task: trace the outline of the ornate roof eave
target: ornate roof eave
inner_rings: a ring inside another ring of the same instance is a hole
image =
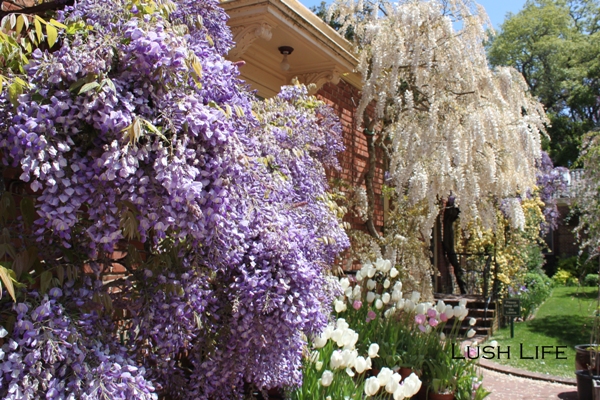
[[[301,82],[311,86],[313,93],[328,82],[337,84],[341,78],[358,88],[362,87],[360,76],[353,71],[358,61],[354,54],[352,45],[312,12],[296,0],[229,0],[221,3],[230,18],[228,24],[231,27],[236,45],[227,56],[233,61],[244,60],[247,64],[241,68],[242,77],[263,97],[270,97],[276,94],[281,86],[290,83],[293,78],[297,78]],[[280,66],[282,55],[277,50],[279,46],[290,46],[295,49],[288,59],[291,66],[290,71],[281,71]]]

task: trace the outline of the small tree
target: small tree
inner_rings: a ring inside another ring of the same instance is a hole
[[[538,162],[541,155],[541,137],[547,120],[542,106],[530,95],[526,83],[518,72],[510,68],[489,69],[483,42],[486,38],[485,26],[488,21],[483,9],[468,1],[405,1],[391,2],[338,0],[334,3],[332,12],[344,29],[352,27],[359,59],[358,70],[363,78],[363,91],[358,110],[360,116],[370,103],[375,103],[375,121],[363,120],[368,142],[378,144],[385,150],[389,175],[386,184],[395,189],[395,198],[402,207],[424,206],[418,227],[411,233],[427,242],[442,200],[452,194],[460,205],[462,226],[475,219],[481,220],[485,226],[494,226],[497,200],[514,197],[534,186]],[[519,228],[525,224],[519,201],[511,201],[512,226]],[[403,247],[395,238],[387,237],[379,241],[386,249]],[[395,230],[386,226],[386,232]],[[374,155],[375,146],[369,148]]]

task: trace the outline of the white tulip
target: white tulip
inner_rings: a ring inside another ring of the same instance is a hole
[[[337,300],[334,303],[335,310],[338,314],[339,313],[346,311],[347,307],[345,302]]]
[[[352,298],[353,292],[353,288],[351,287],[349,287],[344,290],[344,295],[349,298]]]
[[[375,274],[377,270],[371,265],[370,264],[367,270],[367,276],[368,278],[372,278]]]
[[[358,357],[358,352],[355,350],[344,349],[341,354],[343,360],[343,364],[342,365],[346,367],[353,367],[355,359]]]
[[[413,291],[411,295],[411,301],[416,304],[419,301],[420,297],[420,293],[416,291]]]
[[[370,358],[373,358],[378,357],[379,345],[376,343],[372,343],[369,348],[368,350],[368,354]]]
[[[350,282],[348,278],[344,277],[345,278],[340,279],[340,285],[344,291],[346,289],[350,286]]]
[[[466,308],[467,301],[466,299],[462,299],[459,301],[459,305],[462,307],[465,307]]]
[[[328,339],[330,338],[332,332],[334,331],[335,327],[332,325],[328,325],[321,334],[321,337],[327,340]]]
[[[353,368],[347,367],[346,370],[345,370],[348,375],[348,376],[353,377],[355,376],[355,374],[353,370],[351,369]]]
[[[366,299],[368,303],[372,303],[375,299],[375,293],[371,291],[370,290],[367,294]]]
[[[391,300],[394,302],[396,302],[402,298],[402,293],[400,290],[394,289],[393,290],[391,296]]]
[[[399,299],[396,304],[396,308],[399,310],[403,310],[405,307],[405,300],[403,299]]]
[[[355,276],[357,282],[361,282],[364,277],[363,274],[362,270],[361,270],[357,271],[357,272]]]
[[[383,303],[381,299],[377,299],[375,302],[375,305],[376,309],[381,309],[383,307]]]
[[[427,308],[426,304],[422,303],[421,303],[417,305],[416,308],[415,312],[418,314],[425,314],[427,310]]]
[[[387,385],[387,384],[391,379],[393,374],[392,370],[386,367],[383,367],[377,376],[378,381],[380,386],[382,387]]]
[[[339,346],[342,340],[342,337],[344,333],[346,330],[337,328],[339,329],[335,329],[332,333],[330,339],[337,343],[338,345]]]
[[[380,387],[378,381],[379,380],[375,377],[370,377],[365,381],[364,390],[366,395],[369,396],[374,396],[378,392]]]
[[[336,327],[341,330],[345,330],[349,329],[349,325],[344,318],[338,318],[336,322]]]
[[[410,396],[406,396],[406,394],[404,384],[403,385],[399,385],[393,395],[394,400],[402,400]]]
[[[495,348],[498,346],[498,342],[496,340],[492,340],[490,343],[490,347],[491,345],[494,349]]]
[[[340,368],[343,364],[343,358],[341,354],[342,352],[338,350],[337,350],[332,353],[332,355],[330,361],[330,366],[333,370],[334,369]]]
[[[368,290],[372,290],[375,289],[376,285],[376,281],[375,281],[371,279],[370,278],[367,282],[367,286],[366,284]]]
[[[476,331],[474,329],[470,329],[467,333],[467,337],[470,338],[471,338],[475,335]]]
[[[476,319],[474,318],[470,318],[469,323],[470,326],[474,326],[476,323]]]
[[[385,279],[385,281],[383,282],[383,286],[386,290],[387,289],[390,287],[391,283],[389,280],[390,279]]]
[[[319,349],[325,346],[327,342],[328,339],[325,339],[322,335],[313,339],[313,346],[315,349]]]
[[[321,385],[325,387],[327,387],[331,385],[333,381],[333,376],[334,376],[332,372],[328,370],[325,370],[322,375],[321,380]]]
[[[393,380],[389,380],[385,386],[386,393],[387,392],[391,394],[395,393],[395,392],[398,388],[400,385],[398,384],[400,383]]]
[[[463,307],[459,305],[455,306],[453,310],[454,310],[454,316],[459,319],[463,312]]]
[[[365,358],[361,356],[358,356],[354,361],[354,367],[357,373],[361,374],[362,373],[367,369],[367,363]]]
[[[397,310],[395,306],[392,306],[392,307],[385,311],[384,314],[385,318],[387,318],[389,319]]]
[[[418,392],[421,387],[422,382],[419,379],[414,373],[411,373],[411,375],[405,379],[404,384],[405,397],[410,397],[414,396]]]
[[[415,303],[411,300],[409,299],[405,301],[404,306],[403,308],[408,312],[412,312],[415,308]]]
[[[323,363],[322,361],[318,361],[315,363],[315,367],[317,371],[320,371],[322,369]]]
[[[443,342],[446,338],[446,336],[444,332],[440,332],[440,338]]]
[[[384,304],[388,304],[391,298],[390,294],[386,292],[382,294],[382,296],[381,300],[382,300]]]
[[[454,315],[454,310],[452,306],[450,305],[446,305],[444,312],[448,318],[449,319],[453,317]]]
[[[353,294],[353,298],[358,299],[360,299],[362,290],[361,286],[358,285],[354,287]]]
[[[436,310],[441,314],[442,313],[445,311],[446,307],[445,303],[441,300],[439,300],[436,306]]]
[[[353,349],[359,337],[358,333],[351,329],[347,329],[343,334],[341,338],[341,344],[344,348],[345,349]]]
[[[401,281],[397,281],[394,285],[394,289],[397,290],[401,291],[402,289],[402,283]]]
[[[393,267],[395,268],[391,268],[390,273],[389,273],[391,278],[394,278],[398,276],[399,272],[397,269],[398,268]]]

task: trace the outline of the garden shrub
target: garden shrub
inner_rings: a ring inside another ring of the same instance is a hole
[[[583,282],[584,286],[598,286],[599,282],[599,275],[597,274],[587,274],[584,279]]]
[[[526,319],[532,316],[537,308],[548,298],[552,290],[552,281],[545,274],[535,273],[526,273],[524,279],[524,288],[520,293],[522,314],[523,318]]]
[[[564,258],[561,258],[558,262],[557,266],[557,270],[563,270],[570,273],[573,277],[577,279],[582,283],[586,275],[593,274],[597,272],[597,264],[589,260],[589,253],[582,253],[581,255]]]
[[[557,285],[562,286],[575,286],[579,284],[579,282],[571,273],[567,271],[562,269],[558,269],[556,273],[552,278],[553,282]]]

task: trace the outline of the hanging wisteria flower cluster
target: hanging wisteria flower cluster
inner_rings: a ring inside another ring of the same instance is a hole
[[[357,113],[360,117],[369,104],[376,101],[375,112],[380,123],[373,126],[389,154],[389,184],[396,189],[398,197],[407,199],[409,206],[423,202],[427,204],[427,218],[417,232],[428,238],[439,210],[439,201],[452,194],[461,208],[461,223],[463,227],[475,218],[481,218],[486,227],[494,226],[495,214],[494,201],[523,193],[535,185],[537,163],[541,156],[541,137],[547,120],[542,106],[530,94],[522,76],[515,70],[507,68],[489,69],[484,44],[488,19],[483,8],[470,0],[430,1],[406,0],[390,1],[336,0],[331,11],[344,30],[351,27],[359,57],[358,71],[363,77],[363,89]],[[520,203],[512,202],[511,207],[520,208]],[[520,216],[518,209],[510,214]]]
[[[131,358],[126,349],[115,342],[107,343],[105,337],[99,337],[96,328],[100,325],[111,325],[110,319],[102,318],[93,310],[81,313],[77,319],[72,319],[61,301],[66,300],[61,289],[53,287],[48,294],[42,297],[35,294],[31,302],[14,304],[14,311],[17,315],[14,329],[10,337],[6,337],[8,332],[0,327],[0,335],[8,340],[0,350],[0,394],[3,399],[36,399],[42,396],[48,399],[100,399],[104,398],[119,399],[158,399],[153,385],[145,376],[145,369],[141,367]],[[74,294],[72,289],[67,289],[72,295],[66,303],[71,307],[84,307],[89,301],[91,290],[83,289]]]
[[[553,163],[548,154],[543,150],[538,170],[537,179],[537,183],[540,199],[544,202],[545,206],[543,212],[545,219],[543,226],[544,231],[557,228],[558,220],[560,216],[558,210],[556,201],[556,197],[566,192],[569,178],[569,172],[567,168],[563,167],[554,167]]]
[[[170,399],[241,398],[247,385],[263,390],[301,383],[300,364],[305,335],[317,334],[326,326],[333,299],[340,287],[324,278],[336,255],[350,244],[338,219],[340,211],[328,193],[324,166],[337,167],[337,153],[343,149],[340,124],[331,110],[300,86],[286,87],[274,100],[257,101],[238,78],[238,66],[222,58],[232,43],[224,12],[215,0],[158,2],[84,0],[56,14],[60,45],[51,51],[36,49],[21,75],[14,73],[8,77],[22,79],[21,94],[4,89],[0,94],[0,154],[3,168],[20,169],[20,180],[36,193],[36,219],[32,233],[42,249],[52,249],[32,275],[31,303],[23,302],[24,291],[16,293],[19,303],[15,311],[0,309],[17,318],[1,368],[0,396],[30,389],[34,397],[54,386],[61,397],[102,398],[102,392],[77,392],[79,384],[105,385],[94,377],[103,374],[109,391],[113,376],[120,385],[113,398],[153,398],[155,392]],[[64,278],[64,268],[84,259],[79,268],[100,278],[111,268],[107,258],[124,244],[127,249],[123,264],[129,273],[105,286],[98,281],[88,295],[100,314],[124,317],[123,323],[100,328],[102,319],[88,319],[64,304],[75,301],[72,294],[43,299],[48,288],[68,282],[78,288],[82,281]],[[46,354],[41,341],[31,343],[29,320],[39,332],[45,332],[56,354]],[[20,311],[24,307],[50,309],[41,320]],[[40,383],[25,388],[20,383],[28,376]],[[102,333],[92,340],[80,332],[85,329]],[[26,360],[16,373],[6,364]],[[85,362],[94,363],[91,372],[82,370]],[[129,356],[144,366],[135,370]]]

